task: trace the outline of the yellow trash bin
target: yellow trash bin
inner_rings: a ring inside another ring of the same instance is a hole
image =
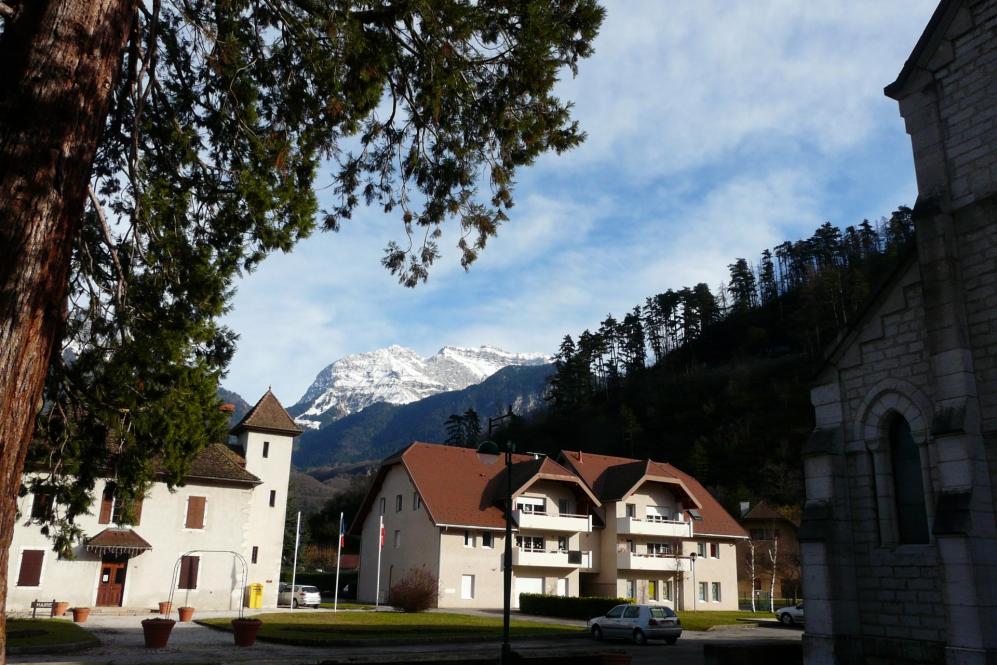
[[[263,595],[264,585],[260,583],[254,583],[249,586],[249,600],[248,607],[252,609],[261,609],[263,602]]]

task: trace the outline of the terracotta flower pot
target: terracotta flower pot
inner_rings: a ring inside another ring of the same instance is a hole
[[[195,608],[191,607],[178,607],[179,621],[182,622],[187,622],[191,621],[195,610]]]
[[[92,609],[88,607],[73,607],[72,610],[73,617],[73,621],[77,623],[85,623],[87,620]]]
[[[258,619],[246,618],[240,619],[233,619],[232,622],[235,644],[237,646],[242,646],[246,647],[251,646],[255,643],[257,635],[262,625],[262,621]]]
[[[63,616],[67,611],[69,607],[69,602],[58,601],[54,603],[52,611],[52,616]]]
[[[172,609],[172,603],[169,601],[163,601],[159,603],[159,613],[165,616],[169,615]]]
[[[156,618],[151,619],[146,619],[142,621],[144,639],[146,648],[166,648],[172,629],[176,623],[173,619]]]

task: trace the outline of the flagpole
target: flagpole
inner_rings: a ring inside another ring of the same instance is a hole
[[[383,547],[383,532],[384,528],[383,523],[383,515],[379,519],[378,545],[377,568],[376,590],[375,595],[375,612],[379,605],[380,574],[381,564],[381,551]]]
[[[300,520],[301,514],[300,510],[297,514],[297,519],[295,545],[292,573],[291,594],[291,608],[292,612],[294,608],[295,598],[296,569],[300,539]]]
[[[339,541],[337,551],[337,560],[335,584],[334,607],[334,612],[338,612],[338,594],[339,588],[340,566],[342,549],[344,542],[343,529],[344,531],[344,513],[341,512],[340,526],[339,531]]]

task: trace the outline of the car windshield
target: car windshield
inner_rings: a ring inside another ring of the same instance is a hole
[[[664,607],[651,607],[650,610],[650,614],[652,618],[660,619],[661,618],[666,618],[675,616],[675,614],[670,608]]]

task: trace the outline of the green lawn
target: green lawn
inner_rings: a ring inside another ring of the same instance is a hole
[[[292,614],[285,613],[258,615],[263,622],[259,635],[260,639],[293,644],[322,646],[344,641],[368,640],[375,643],[386,640],[423,641],[439,641],[457,637],[487,639],[501,637],[502,620],[498,618],[434,612],[420,613],[378,612],[361,612],[333,613],[300,612]],[[514,620],[511,625],[513,637],[553,636],[580,633],[579,627]],[[226,630],[231,630],[230,619],[209,619],[198,623]]]
[[[740,619],[772,619],[773,615],[768,612],[732,611],[679,611],[677,613],[681,620],[683,629],[694,631],[702,631],[717,625],[729,625],[741,623]]]
[[[48,646],[75,643],[88,643],[97,644],[98,640],[89,632],[71,621],[56,619],[8,619],[6,624],[7,630],[7,646],[12,648],[43,645]]]

